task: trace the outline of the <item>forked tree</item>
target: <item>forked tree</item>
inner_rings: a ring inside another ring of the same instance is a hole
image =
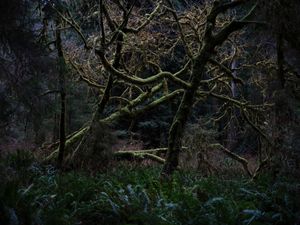
[[[186,10],[179,10],[171,0],[161,0],[150,3],[141,3],[138,8],[136,3],[114,0],[110,1],[102,0],[89,6],[88,16],[84,18],[75,16],[68,6],[61,10],[55,4],[51,5],[57,16],[79,36],[82,44],[71,48],[65,43],[66,60],[73,69],[79,76],[81,80],[99,92],[101,97],[90,123],[78,131],[68,136],[66,142],[66,148],[75,150],[70,154],[74,158],[84,152],[89,152],[101,151],[101,139],[98,134],[103,128],[104,124],[116,123],[121,118],[133,118],[175,98],[180,98],[180,102],[169,131],[168,144],[167,148],[158,150],[168,152],[165,159],[156,156],[154,151],[139,151],[131,154],[140,154],[165,164],[161,174],[163,178],[168,178],[178,166],[179,154],[182,150],[182,140],[185,128],[195,102],[212,97],[238,108],[250,126],[271,144],[269,138],[251,118],[252,114],[261,110],[263,106],[254,105],[242,98],[238,99],[232,96],[231,89],[223,88],[232,82],[239,86],[244,82],[234,74],[231,68],[219,59],[226,56],[226,48],[232,44],[230,37],[248,25],[260,23],[252,19],[257,5],[255,1],[238,0],[234,1],[215,1],[211,3],[198,3]],[[242,163],[248,174],[252,176],[256,174],[249,170],[246,160],[231,152],[222,146],[214,145],[228,155]],[[114,101],[120,101],[120,107],[105,118],[103,113],[107,105]],[[177,71],[168,68],[164,61],[171,58],[177,62]],[[84,19],[95,24],[94,30],[80,25]],[[242,12],[232,16],[229,11],[238,9]],[[117,96],[113,95],[115,87],[120,90]],[[59,150],[55,150],[48,158],[55,156]],[[127,154],[118,151],[118,156]],[[175,52],[181,48],[180,54]],[[58,147],[56,142],[52,147]]]

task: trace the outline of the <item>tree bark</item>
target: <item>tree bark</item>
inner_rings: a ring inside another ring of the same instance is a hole
[[[276,49],[277,47],[277,73],[278,79],[280,83],[280,88],[283,89],[285,85],[284,68],[284,61],[283,44],[283,35],[279,33],[278,35],[277,33]]]
[[[166,161],[162,170],[161,174],[162,178],[168,178],[176,169],[178,165],[179,159],[179,154],[181,150],[182,142],[182,138],[184,133],[184,129],[187,121],[190,114],[191,110],[197,90],[203,77],[204,73],[205,66],[211,55],[212,49],[213,51],[213,46],[209,44],[204,44],[200,53],[197,58],[193,60],[191,80],[191,87],[185,91],[179,107],[173,121],[169,132],[168,145],[168,150],[167,154]]]
[[[59,76],[59,88],[61,100],[60,116],[59,131],[59,141],[60,139],[59,152],[57,162],[58,169],[59,168],[61,168],[63,163],[65,147],[66,138],[65,125],[66,127],[65,121],[66,115],[66,86],[65,76],[66,70],[66,64],[63,52],[62,46],[61,33],[59,28],[60,24],[60,20],[57,20],[56,25],[56,45],[58,56]]]
[[[216,46],[220,45],[234,32],[241,29],[248,24],[247,20],[252,14],[255,8],[255,6],[250,10],[248,14],[239,21],[233,21],[221,29],[217,34],[213,34],[218,14],[222,13],[231,8],[244,3],[244,1],[236,1],[227,4],[223,4],[218,1],[216,1],[210,13],[207,17],[206,28],[204,34],[204,39],[202,47],[199,53],[192,60],[192,64],[191,87],[186,89],[177,112],[172,123],[169,133],[167,158],[161,173],[161,179],[169,179],[178,166],[180,149],[185,127],[193,105],[196,93],[204,74],[206,65],[210,58],[210,57],[214,55],[214,50]]]
[[[81,160],[83,161],[87,160],[91,163],[91,160],[86,158],[92,158],[93,155],[97,155],[100,157],[96,160],[100,160],[103,155],[103,161],[108,160],[112,155],[112,150],[111,150],[113,139],[110,135],[108,128],[101,120],[104,110],[110,98],[113,85],[113,76],[114,75],[110,74],[103,94],[101,100],[98,105],[97,109],[93,116],[92,120],[89,127],[87,131],[84,135],[81,141],[74,152],[72,156],[72,163],[76,163]],[[118,37],[117,43],[113,65],[113,66],[117,68],[120,66],[121,54],[123,46],[123,34]]]
[[[232,114],[230,115],[229,122],[227,137],[227,149],[230,149],[228,150],[233,151],[237,143],[237,140],[236,129],[234,121],[232,119],[237,117],[238,115],[236,108],[233,108],[232,110]],[[236,79],[237,72],[236,74],[237,64],[237,60],[235,55],[232,61],[230,68],[232,70],[232,74]],[[235,80],[232,80],[230,84],[232,96],[232,98],[236,98],[237,96],[237,92]]]

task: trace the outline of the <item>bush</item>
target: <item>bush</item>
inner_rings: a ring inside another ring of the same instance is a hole
[[[0,224],[43,224],[47,225],[92,224],[127,224],[172,225],[227,224],[295,224],[300,215],[299,210],[300,201],[299,190],[299,181],[282,178],[275,183],[271,183],[272,178],[265,176],[260,177],[255,183],[241,178],[227,180],[215,177],[202,178],[197,172],[183,171],[175,173],[173,183],[164,183],[159,180],[160,167],[145,167],[131,166],[127,164],[121,164],[107,170],[107,172],[91,176],[82,172],[71,172],[60,174],[51,166],[40,165],[25,156],[14,155],[1,162],[2,167],[10,165],[9,170],[14,171],[14,176],[1,176],[0,197]]]

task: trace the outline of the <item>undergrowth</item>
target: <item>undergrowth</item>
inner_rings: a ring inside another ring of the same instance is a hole
[[[253,224],[297,224],[300,215],[299,210],[300,203],[299,188],[299,183],[295,180],[282,177],[274,181],[267,175],[263,175],[257,181],[252,182],[242,177],[236,177],[231,179],[219,177],[203,177],[198,173],[190,171],[178,172],[171,183],[164,183],[159,180],[160,168],[152,166],[144,167],[134,166],[122,163],[101,173],[92,176],[82,172],[67,172],[60,174],[50,165],[39,165],[29,153],[19,152],[1,161],[0,166],[0,224],[26,225],[33,224],[40,225],[95,224],[112,225],[116,224],[129,225],[142,225],[146,224],[161,225],[242,224],[248,225]]]

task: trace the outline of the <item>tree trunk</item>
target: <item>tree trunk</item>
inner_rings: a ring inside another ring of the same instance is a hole
[[[95,112],[88,130],[83,137],[81,141],[72,156],[72,163],[78,164],[79,162],[81,165],[85,164],[89,164],[93,166],[92,164],[102,162],[102,164],[107,162],[112,156],[112,147],[114,140],[111,134],[108,127],[101,121],[104,110],[106,106],[109,101],[111,93],[113,86],[113,78],[112,74],[110,74],[107,82],[106,87],[100,102],[98,105],[96,112]],[[122,49],[123,45],[123,34],[118,37],[113,67],[117,68],[120,66],[121,54]]]
[[[53,129],[52,142],[58,141],[57,140],[59,137],[58,120],[58,116],[56,111],[58,110],[56,110],[57,104],[57,95],[55,92],[54,97],[55,95],[54,100],[55,109],[53,117]]]
[[[233,108],[232,110],[232,114],[230,115],[229,122],[228,130],[227,135],[227,143],[226,147],[231,151],[233,151],[235,147],[237,142],[237,138],[234,120],[231,120],[238,116],[236,108]],[[237,74],[237,72],[236,74],[237,64],[236,56],[234,56],[230,67],[232,71],[232,74],[235,78]],[[235,98],[237,97],[237,93],[236,84],[234,80],[232,80],[230,84],[231,89],[232,97]]]
[[[191,111],[192,106],[194,102],[194,98],[197,90],[203,77],[204,73],[205,66],[211,54],[212,50],[212,46],[209,45],[205,43],[198,57],[194,60],[192,68],[191,87],[185,91],[179,107],[173,121],[169,132],[168,145],[168,150],[167,154],[166,161],[162,170],[161,174],[162,178],[169,178],[176,169],[178,165],[179,159],[179,155],[181,148],[182,138],[184,133],[184,129]]]
[[[60,28],[59,29],[60,23],[59,19],[58,21],[57,19],[56,26],[56,46],[58,54],[59,77],[59,88],[61,100],[60,116],[59,131],[59,137],[60,141],[58,158],[57,163],[58,167],[61,168],[63,163],[65,147],[66,137],[65,129],[66,123],[65,125],[66,111],[66,103],[65,78],[65,74],[67,70],[66,68],[66,64],[62,48],[62,44]]]
[[[285,84],[284,71],[284,62],[283,43],[283,39],[282,34],[278,33],[277,36],[277,80],[275,83],[275,90],[273,90],[273,94],[275,105],[275,143],[276,147],[279,152],[281,151],[283,147],[284,137],[286,137],[286,135],[284,134],[288,127],[288,123],[291,118],[290,119],[287,115],[289,110],[289,100],[286,92],[284,88]]]
[[[226,145],[228,150],[233,151],[234,148],[236,144],[236,138],[237,140],[236,134],[234,121],[231,119],[233,119],[237,116],[237,112],[235,108],[233,108],[229,120],[229,124],[227,132],[227,141]],[[233,59],[232,60],[230,64],[230,68],[234,77],[236,77],[237,62],[236,51],[232,45],[231,54],[234,53]],[[237,95],[236,90],[236,84],[234,80],[231,80],[230,84],[232,97],[235,98],[236,98]],[[236,15],[236,10],[232,10],[232,14],[235,15]],[[232,3],[235,0],[231,0]],[[234,42],[236,41],[234,37]]]
[[[214,53],[214,49],[217,45],[221,45],[228,37],[232,33],[243,28],[247,23],[243,21],[248,19],[251,15],[253,11],[251,11],[242,19],[243,22],[232,22],[219,31],[217,34],[213,34],[213,30],[215,25],[216,19],[219,14],[236,5],[243,4],[243,1],[235,1],[231,4],[222,4],[218,1],[216,1],[212,8],[210,13],[207,17],[207,21],[206,28],[204,34],[204,42],[200,51],[198,55],[192,59],[192,64],[191,87],[186,89],[177,112],[175,116],[172,124],[170,129],[168,143],[168,151],[166,161],[163,168],[161,173],[162,179],[169,178],[178,166],[179,156],[184,129],[191,111],[192,106],[194,102],[195,95],[202,79],[205,71],[205,67],[209,59]]]
[[[280,83],[280,88],[283,89],[285,85],[284,68],[284,61],[283,44],[283,35],[281,34],[277,34],[277,38],[276,42],[277,42],[276,46],[277,50],[277,73],[278,79]]]
[[[108,79],[104,93],[100,102],[98,105],[96,112],[95,112],[88,130],[83,137],[81,141],[74,152],[72,156],[72,163],[79,164],[77,163],[84,164],[93,164],[92,162],[95,157],[104,162],[104,158],[107,161],[110,157],[112,141],[112,138],[109,133],[108,129],[105,124],[100,121],[105,107],[108,102],[110,97],[110,93],[113,85],[113,79],[111,74]]]

